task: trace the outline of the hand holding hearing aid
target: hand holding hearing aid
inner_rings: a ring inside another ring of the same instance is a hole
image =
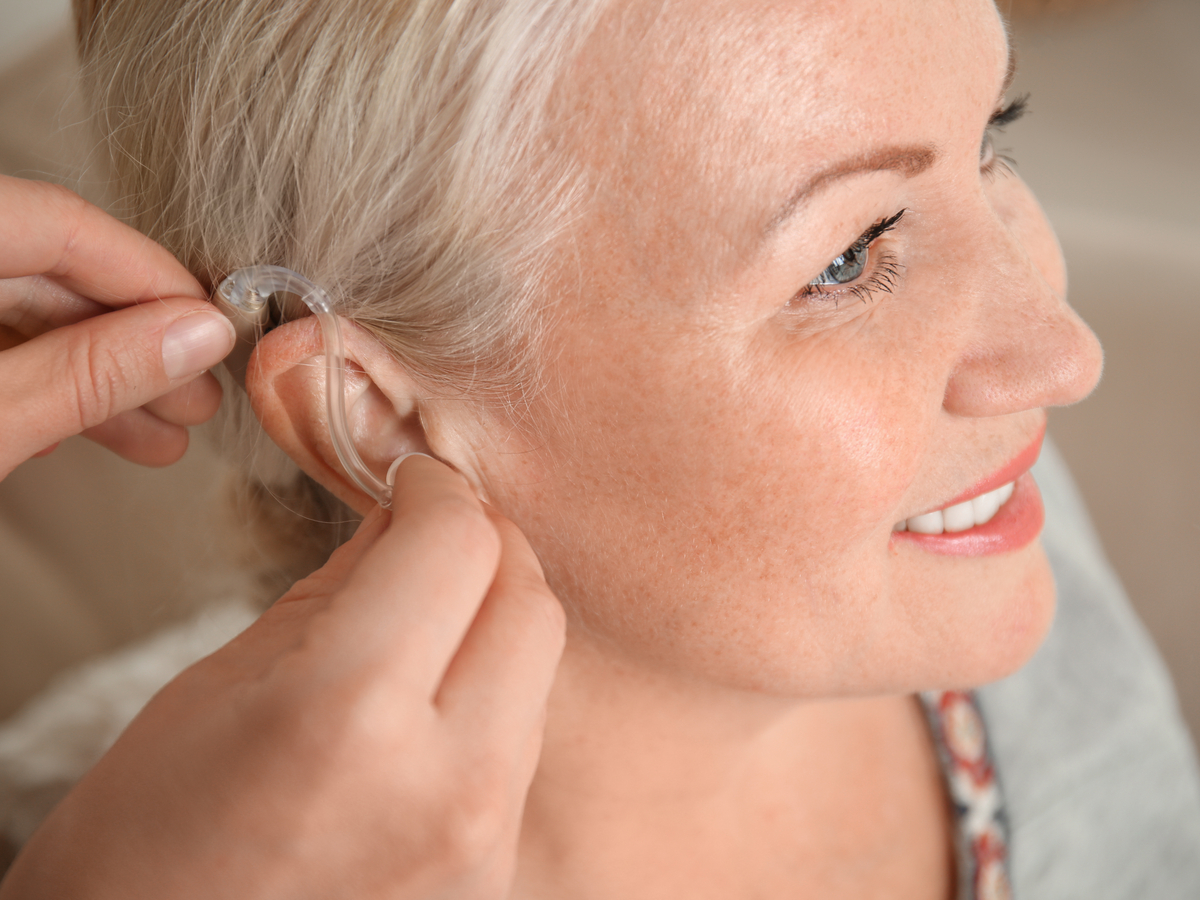
[[[178,460],[187,447],[187,426],[202,423],[214,414],[221,400],[221,388],[207,370],[229,353],[235,338],[232,326],[206,299],[205,291],[167,250],[68,191],[55,185],[0,176],[0,347],[0,404],[6,431],[0,443],[0,479],[29,457],[48,451],[67,436],[82,433],[134,462],[161,466]]]
[[[528,544],[512,523],[482,506],[462,477],[433,459],[415,454],[396,468],[392,511],[374,507],[354,536],[315,574],[299,583],[235,641],[180,675],[152,700],[110,751],[46,820],[0,885],[0,900],[38,896],[200,898],[394,897],[496,900],[507,895],[513,877],[523,806],[540,751],[546,703],[564,641],[564,617]]]
[[[401,457],[382,480],[363,465],[344,431],[341,384],[342,352],[335,316],[318,305],[326,346],[331,435],[350,477],[382,503],[321,570],[300,583],[232,643],[181,674],[153,699],[107,754],[45,820],[0,884],[1,899],[32,897],[319,897],[352,896],[500,898],[511,883],[524,800],[540,753],[545,706],[564,641],[564,616],[529,545],[513,524],[484,507],[461,476],[428,456]],[[0,406],[8,426],[0,451],[0,475],[70,434],[83,432],[136,462],[168,464],[186,449],[186,426],[209,418],[220,402],[220,389],[206,370],[232,349],[233,329],[169,252],[61,188],[0,176]],[[324,293],[293,273],[260,267],[242,272],[247,293],[293,290],[311,305]]]

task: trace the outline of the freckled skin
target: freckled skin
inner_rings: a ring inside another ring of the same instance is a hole
[[[982,684],[1014,671],[1035,651],[1053,616],[1053,583],[1040,545],[978,559],[935,555],[891,538],[893,523],[943,505],[1023,452],[1044,427],[1044,407],[1082,400],[1100,375],[1099,344],[1066,303],[1062,255],[1037,203],[1016,175],[980,171],[981,143],[1007,68],[1003,25],[988,0],[684,0],[667,4],[629,0],[610,9],[557,93],[557,139],[587,175],[587,202],[556,250],[544,392],[520,424],[455,403],[427,403],[422,414],[433,450],[468,473],[529,538],[568,614],[568,640],[549,708],[541,764],[528,798],[515,896],[585,896],[948,896],[953,889],[950,827],[932,750],[911,691]],[[899,265],[894,292],[869,299],[794,301],[799,291],[873,224],[904,209],[902,222],[871,248]],[[773,230],[767,228],[792,192],[831,162],[892,146],[932,147],[937,159],[921,173],[872,172],[829,183]]]
[[[980,173],[980,143],[1007,67],[1002,25],[989,3],[737,3],[673,5],[665,14],[634,3],[607,17],[561,92],[582,110],[563,131],[595,190],[563,248],[550,345],[550,393],[536,405],[529,454],[477,454],[488,494],[529,534],[573,620],[572,640],[596,643],[637,665],[786,696],[827,697],[982,683],[1013,671],[1034,651],[1051,619],[1054,588],[1038,545],[996,558],[944,559],[889,541],[894,522],[940,504],[1004,464],[1030,443],[1044,422],[1043,407],[1082,399],[1099,376],[1099,346],[1065,303],[1065,278],[1057,244],[1035,201],[1016,175]],[[896,290],[870,299],[789,305],[789,299],[875,221],[906,208],[900,227],[875,243],[902,266]],[[763,243],[762,228],[791,189],[821,165],[883,145],[931,145],[938,161],[922,174],[870,173],[834,183]]]
[[[998,107],[1008,61],[1002,24],[990,0],[615,0],[555,92],[549,145],[570,156],[584,177],[582,208],[555,245],[546,316],[545,388],[516,419],[460,398],[424,397],[395,358],[353,328],[346,343],[372,386],[355,403],[356,446],[380,473],[401,448],[425,447],[452,464],[528,537],[567,613],[567,641],[548,703],[541,756],[525,802],[512,898],[945,897],[954,896],[952,821],[928,731],[912,691],[982,684],[1016,670],[1038,646],[1053,616],[1053,581],[1038,543],[984,557],[945,556],[891,536],[894,523],[943,506],[1011,463],[1044,429],[1045,407],[1082,400],[1100,375],[1100,347],[1066,303],[1062,255],[1037,203],[1017,177],[981,166],[987,122]],[[363,511],[373,504],[344,480],[325,438],[324,407],[311,359],[318,338],[298,321],[260,341],[246,380],[265,428],[308,472]],[[896,267],[892,293],[807,297],[803,289],[874,225],[905,210],[899,224],[872,244],[865,282],[884,259]],[[911,161],[801,189],[831,166],[868,158]]]

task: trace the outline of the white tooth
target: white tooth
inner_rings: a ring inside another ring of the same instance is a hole
[[[944,521],[942,512],[940,510],[908,518],[907,523],[907,529],[912,532],[927,534],[941,534],[944,530]]]
[[[1014,491],[1015,486],[1015,482],[1010,482],[995,491],[998,494],[1000,505],[1002,505],[1010,499]]]
[[[989,521],[997,512],[1001,503],[999,498],[1000,488],[978,496],[971,501],[976,525],[982,525]]]
[[[972,528],[976,524],[972,501],[966,501],[943,509],[944,531],[949,532],[960,532]]]
[[[932,512],[910,518],[895,525],[893,531],[907,531],[925,534],[936,534],[960,532],[985,523],[995,516],[998,510],[1013,494],[1016,483],[1008,483],[992,491],[942,510]]]

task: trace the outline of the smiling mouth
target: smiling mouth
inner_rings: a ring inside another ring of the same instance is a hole
[[[1015,482],[1010,481],[992,490],[953,505],[906,519],[893,525],[893,531],[935,535],[960,532],[988,523],[1011,497],[1014,491]]]

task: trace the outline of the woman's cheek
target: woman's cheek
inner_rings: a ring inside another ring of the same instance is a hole
[[[795,487],[816,504],[826,520],[839,519],[839,527],[825,531],[825,550],[849,551],[866,538],[878,543],[878,526],[889,525],[928,454],[944,381],[938,361],[912,351],[920,337],[895,326],[908,326],[907,311],[896,308],[880,313],[879,320],[848,330],[846,340],[825,342],[820,359],[809,353],[804,370],[795,373],[790,384],[777,385],[778,392],[789,396],[779,409],[769,413],[763,425],[787,423],[790,434],[781,443],[791,443],[794,453],[776,461],[788,461],[796,479]],[[903,302],[889,297],[874,302],[884,304]]]

